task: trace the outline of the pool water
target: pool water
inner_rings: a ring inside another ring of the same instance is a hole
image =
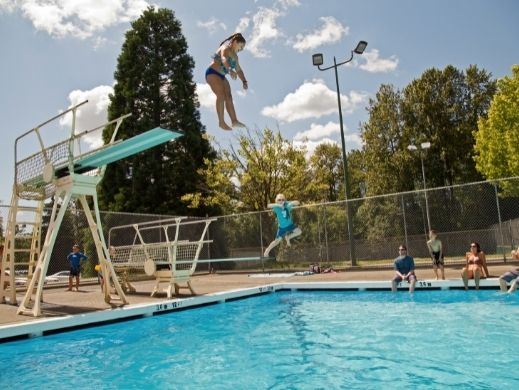
[[[0,344],[0,388],[129,388],[269,389],[410,388],[519,388],[519,294],[507,295],[495,291],[419,291],[412,295],[405,292],[280,292],[232,302],[36,338]]]

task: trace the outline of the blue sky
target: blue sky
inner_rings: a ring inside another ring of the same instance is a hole
[[[430,67],[442,68],[450,64],[462,69],[472,64],[489,71],[497,78],[510,74],[511,65],[519,62],[519,2],[514,0],[438,0],[432,1],[388,0],[264,0],[182,1],[114,0],[0,0],[0,131],[2,135],[0,174],[0,201],[8,205],[11,195],[14,165],[14,142],[16,137],[76,102],[88,98],[91,102],[83,111],[77,126],[81,131],[103,123],[106,117],[107,96],[114,82],[113,75],[125,32],[143,8],[150,4],[172,9],[182,24],[191,55],[195,61],[194,79],[198,86],[202,121],[210,135],[225,149],[236,134],[218,129],[213,98],[204,79],[204,72],[218,43],[235,31],[241,31],[249,43],[240,55],[240,62],[249,82],[249,90],[244,93],[239,82],[231,82],[238,118],[250,127],[279,129],[286,138],[298,143],[306,138],[309,150],[321,142],[340,142],[334,71],[321,72],[312,66],[311,55],[318,52],[324,53],[325,65],[331,64],[335,55],[338,61],[346,59],[359,40],[368,40],[368,49],[349,65],[338,68],[348,149],[360,148],[359,123],[367,119],[365,106],[383,82],[403,87]],[[66,137],[67,128],[65,123],[54,130],[58,139]]]

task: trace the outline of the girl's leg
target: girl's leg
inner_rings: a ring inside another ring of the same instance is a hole
[[[238,120],[236,114],[234,106],[233,101],[230,84],[229,83],[227,79],[224,79],[223,82],[224,86],[225,106],[226,109],[231,119],[232,126],[235,127],[246,127],[245,125]]]
[[[464,285],[466,291],[468,288],[468,270],[467,268],[463,268],[462,273],[462,278]]]
[[[225,86],[224,82],[228,82],[227,80],[220,77],[214,74],[209,74],[206,78],[207,82],[216,96],[216,109],[219,123],[219,127],[225,130],[232,130],[232,128],[225,123],[224,116],[225,94]]]
[[[264,257],[268,257],[271,250],[275,247],[281,242],[282,238],[277,238],[273,241],[272,241],[266,249],[264,253]]]
[[[479,291],[480,272],[479,269],[476,269],[474,272],[475,286],[477,291],[478,289]]]
[[[442,264],[440,264],[440,268],[441,272],[442,280],[445,280],[445,276],[444,265]]]

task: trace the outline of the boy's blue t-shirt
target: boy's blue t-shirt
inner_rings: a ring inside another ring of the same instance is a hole
[[[285,202],[283,206],[277,205],[277,204],[273,206],[273,211],[275,214],[277,218],[278,222],[280,228],[285,228],[290,226],[293,225],[293,222],[291,214],[293,207],[289,202]]]
[[[407,255],[405,256],[400,256],[395,259],[394,264],[394,269],[398,271],[403,274],[406,274],[415,269],[414,261],[412,257]]]
[[[81,260],[85,260],[88,258],[83,253],[79,252],[76,253],[72,252],[67,256],[67,258],[70,262],[71,267],[76,268],[77,268],[80,266],[80,262]]]

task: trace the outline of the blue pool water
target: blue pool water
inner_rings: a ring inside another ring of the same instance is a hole
[[[280,292],[252,298],[130,321],[8,343],[0,344],[0,388],[74,388],[246,389],[433,388],[451,387],[493,389],[519,388],[519,294],[510,296],[494,291],[419,291],[414,294],[381,292]]]

